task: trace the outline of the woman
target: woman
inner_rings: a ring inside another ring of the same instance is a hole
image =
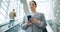
[[[36,9],[37,5],[35,1],[30,1],[29,5],[30,3],[31,14],[30,12],[31,18],[28,20],[27,16],[29,15],[26,15],[23,20],[24,20],[22,24],[22,29],[26,30],[24,31],[27,32],[45,32],[44,29],[45,29],[47,24],[46,23],[45,18],[43,13],[40,13],[36,12]]]

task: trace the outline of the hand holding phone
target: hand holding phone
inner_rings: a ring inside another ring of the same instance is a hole
[[[32,17],[31,15],[30,15],[27,16],[28,20],[29,22]]]

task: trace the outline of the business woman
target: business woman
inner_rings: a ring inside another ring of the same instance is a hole
[[[27,15],[25,15],[23,21],[22,25],[22,29],[26,30],[24,31],[27,32],[46,32],[42,30],[46,29],[46,24],[47,26],[45,18],[43,13],[40,13],[36,12],[36,9],[37,5],[35,1],[30,1],[29,3],[31,11],[31,13]],[[27,16],[30,15],[31,15],[31,18],[28,20]]]

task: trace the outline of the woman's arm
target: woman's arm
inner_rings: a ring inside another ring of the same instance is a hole
[[[23,20],[22,27],[22,29],[26,30],[30,24],[30,22],[28,20],[27,22],[26,15]]]
[[[41,14],[41,20],[39,25],[37,26],[40,28],[46,28],[46,24],[47,26],[44,14]]]

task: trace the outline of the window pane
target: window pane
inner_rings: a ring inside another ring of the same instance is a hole
[[[6,12],[7,8],[4,4],[3,2],[1,5],[1,6]]]

